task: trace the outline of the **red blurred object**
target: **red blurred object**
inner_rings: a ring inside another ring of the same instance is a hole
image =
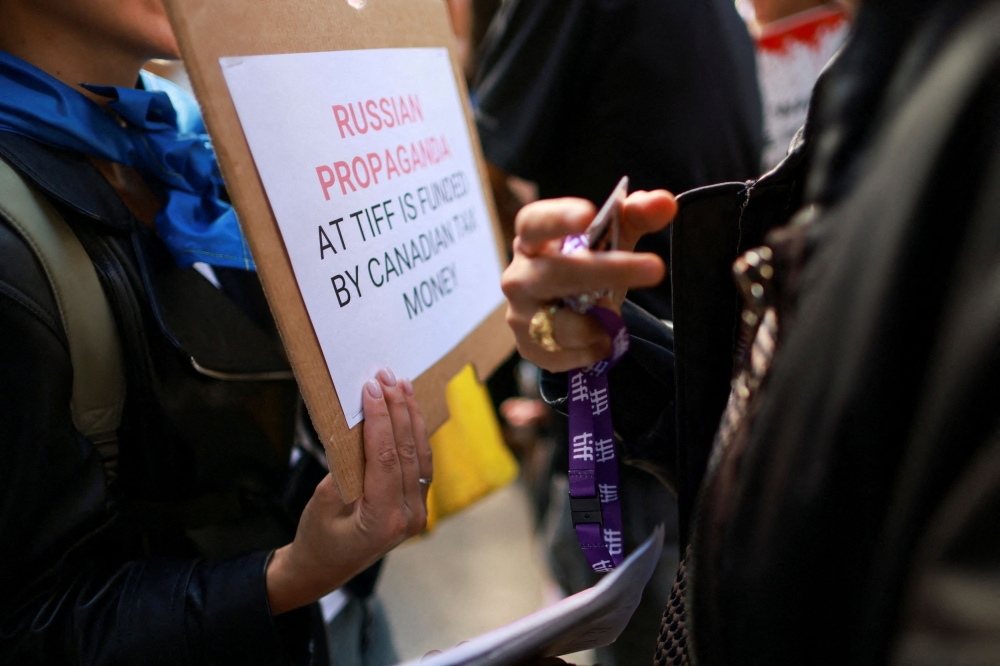
[[[792,44],[799,43],[819,47],[824,36],[832,32],[842,31],[847,25],[848,19],[847,12],[837,5],[824,5],[761,26],[760,33],[757,37],[757,46],[759,51],[786,52]]]
[[[763,172],[773,168],[784,156],[795,134],[805,121],[814,84],[825,65],[843,44],[850,30],[849,15],[838,5],[825,5],[797,13],[756,28],[758,76],[764,112],[765,144],[762,165]]]

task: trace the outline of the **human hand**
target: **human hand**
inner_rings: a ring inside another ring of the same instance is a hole
[[[409,380],[398,380],[385,368],[366,384],[363,394],[364,423],[363,436],[366,462],[363,495],[350,504],[343,503],[330,474],[319,484],[302,514],[293,542],[275,551],[267,567],[266,586],[272,614],[277,615],[314,602],[345,583],[409,537],[419,534],[427,524],[426,497],[428,486],[418,480],[432,478],[433,470],[430,447],[424,423]]]
[[[626,199],[621,230],[621,250],[609,252],[580,252],[563,256],[560,251],[563,238],[568,235],[583,233],[597,211],[589,201],[568,198],[540,201],[524,207],[515,220],[514,258],[502,276],[502,288],[508,299],[507,323],[514,331],[521,356],[550,372],[560,372],[590,365],[610,355],[611,341],[596,317],[576,313],[567,308],[560,308],[553,317],[553,336],[562,350],[546,351],[529,334],[529,323],[538,310],[563,298],[586,292],[611,291],[612,296],[601,304],[619,312],[628,289],[655,286],[665,277],[665,264],[661,258],[652,253],[632,253],[640,236],[664,229],[676,214],[677,206],[674,196],[662,189],[651,192],[635,192]]]

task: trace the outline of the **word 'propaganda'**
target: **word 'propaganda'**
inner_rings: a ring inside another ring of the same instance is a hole
[[[325,199],[330,201],[332,192],[340,191],[342,196],[377,185],[381,179],[388,181],[440,163],[453,156],[446,137],[442,135],[397,144],[375,151],[355,155],[350,158],[314,167]],[[332,110],[341,140],[425,121],[419,95],[397,96],[333,105]]]

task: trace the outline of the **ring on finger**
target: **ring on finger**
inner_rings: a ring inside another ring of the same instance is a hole
[[[429,486],[432,482],[433,481],[432,477],[426,477],[428,478],[420,477],[422,478],[418,478],[418,483],[421,485]]]
[[[529,334],[532,339],[547,352],[558,352],[563,351],[563,347],[554,339],[554,317],[561,307],[558,303],[540,307],[532,317],[529,324]]]

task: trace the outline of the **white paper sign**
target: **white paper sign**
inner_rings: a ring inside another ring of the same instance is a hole
[[[502,269],[448,52],[443,48],[385,49],[223,58],[220,62],[242,126],[276,219],[349,427],[361,422],[361,393],[364,383],[385,365],[401,377],[416,378],[444,356],[481,323],[504,300],[499,285]]]
[[[443,652],[407,662],[400,666],[507,666],[530,663],[541,658],[558,656],[609,645],[619,637],[638,606],[644,589],[653,574],[662,552],[664,528],[661,524],[648,539],[614,571],[594,586],[503,627],[471,639]]]

